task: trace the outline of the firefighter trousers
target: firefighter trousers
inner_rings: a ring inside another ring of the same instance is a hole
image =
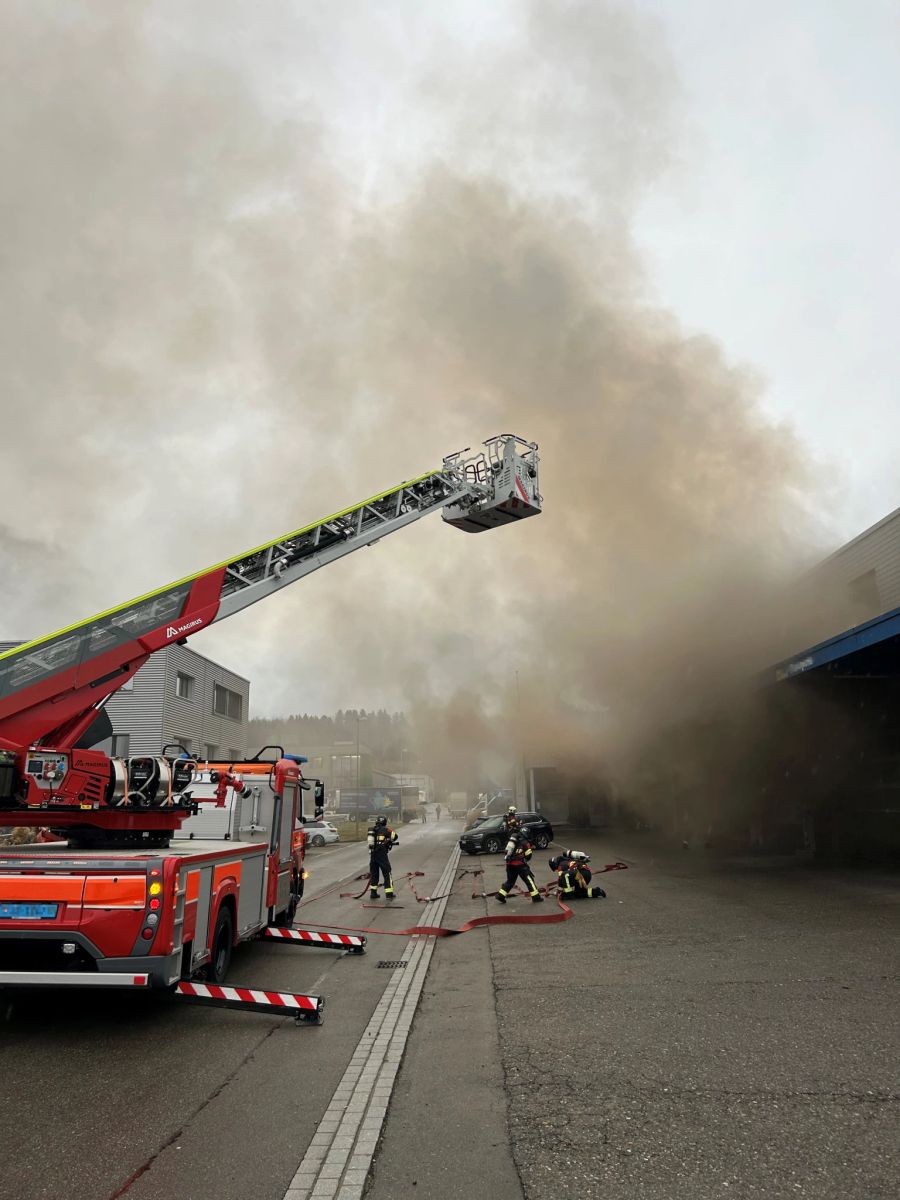
[[[558,878],[559,886],[559,894],[565,899],[604,898],[607,893],[599,886],[591,884],[591,872],[585,868],[580,871],[569,871],[561,873]]]
[[[378,889],[380,877],[383,877],[386,895],[392,895],[394,891],[390,866],[387,851],[379,854],[373,854],[370,858],[370,888],[373,892]]]
[[[527,864],[519,865],[513,865],[507,864],[506,868],[507,872],[505,883],[498,889],[498,896],[506,898],[515,885],[517,880],[521,879],[528,889],[532,897],[538,895],[539,891],[530,868]]]

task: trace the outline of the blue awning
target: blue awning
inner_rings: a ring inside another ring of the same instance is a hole
[[[802,651],[768,668],[764,675],[765,682],[782,681],[825,668],[832,674],[900,674],[900,608],[896,608],[873,619]]]

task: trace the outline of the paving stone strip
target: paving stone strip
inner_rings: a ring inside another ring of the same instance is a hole
[[[436,941],[433,937],[417,936],[410,938],[400,958],[408,963],[393,973],[285,1195],[285,1200],[361,1200],[366,1181]],[[418,924],[441,925],[460,855],[458,845],[452,852],[441,877],[432,891],[442,899],[425,904]]]

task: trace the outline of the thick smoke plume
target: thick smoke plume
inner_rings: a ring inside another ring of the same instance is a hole
[[[454,760],[504,753],[548,762],[632,754],[648,732],[693,711],[787,636],[765,606],[773,588],[817,543],[806,501],[821,484],[793,434],[761,416],[756,379],[656,305],[630,230],[635,210],[677,153],[678,88],[656,27],[623,4],[589,2],[451,6],[316,4],[33,3],[0,10],[2,207],[5,248],[1,290],[5,433],[1,451],[6,504],[0,529],[6,587],[2,636],[37,634],[221,558],[437,464],[443,454],[507,429],[541,443],[546,514],[517,528],[466,539],[431,519],[194,641],[252,678],[257,712],[322,711],[352,704],[406,706],[419,725],[420,751],[450,783]]]

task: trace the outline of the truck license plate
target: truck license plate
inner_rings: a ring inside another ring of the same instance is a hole
[[[0,902],[0,919],[23,920],[21,919],[36,920],[53,919],[57,916],[58,904],[54,903]]]

